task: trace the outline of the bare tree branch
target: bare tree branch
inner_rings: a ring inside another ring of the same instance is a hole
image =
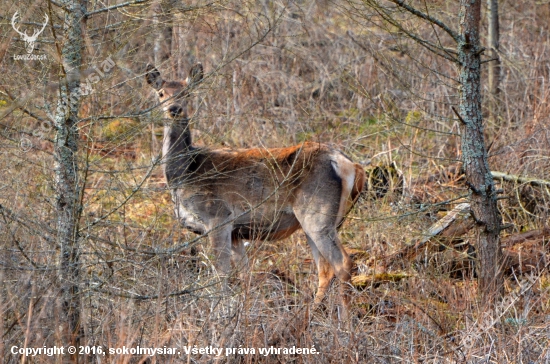
[[[108,7],[92,11],[85,14],[85,17],[88,18],[94,15],[124,7],[129,6],[143,4],[149,2],[149,0],[132,0],[134,1],[129,1],[124,3],[118,4]]]
[[[457,52],[437,45],[426,40],[411,32],[401,25],[400,22],[395,19],[384,11],[382,11],[380,7],[375,7],[374,10],[386,21],[396,27],[410,38],[427,49],[431,52],[448,60],[454,63],[458,64],[458,59],[450,55],[450,53],[456,54]]]
[[[449,27],[445,24],[439,20],[429,15],[424,13],[413,7],[407,4],[402,0],[388,0],[416,16],[426,20],[431,23],[436,25],[446,32],[448,34],[458,43],[460,40],[459,34],[454,31]]]

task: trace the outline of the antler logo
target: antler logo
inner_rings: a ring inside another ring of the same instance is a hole
[[[15,12],[12,18],[11,22],[12,26],[17,33],[21,35],[22,38],[26,43],[25,47],[28,54],[30,54],[33,52],[35,43],[38,36],[42,33],[45,28],[47,24],[49,19],[46,13],[44,16],[45,20],[43,25],[40,30],[34,30],[33,35],[29,37],[26,32],[22,32],[17,29],[16,24],[16,20],[18,17],[18,12]]]

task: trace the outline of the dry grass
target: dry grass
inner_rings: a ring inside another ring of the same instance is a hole
[[[376,165],[395,161],[403,171],[407,186],[404,197],[391,195],[379,200],[363,199],[341,230],[342,241],[355,258],[358,274],[373,278],[355,291],[351,326],[339,321],[338,292],[334,284],[323,310],[313,310],[311,303],[316,287],[315,266],[302,233],[280,242],[252,242],[248,249],[252,264],[246,280],[234,279],[229,292],[221,292],[204,238],[196,248],[187,247],[181,254],[167,255],[158,253],[196,237],[177,226],[159,166],[147,174],[162,145],[157,111],[135,118],[120,117],[155,104],[140,75],[146,63],[154,61],[151,52],[155,34],[150,21],[122,23],[114,32],[90,36],[86,57],[90,67],[114,53],[118,68],[95,85],[95,94],[83,100],[82,118],[93,117],[80,124],[80,170],[85,181],[81,227],[81,262],[82,344],[106,347],[177,347],[181,355],[133,356],[81,356],[85,362],[228,363],[458,363],[550,363],[549,338],[550,278],[546,258],[529,274],[509,273],[503,303],[489,311],[478,307],[476,286],[471,268],[454,264],[456,250],[428,249],[414,261],[384,261],[438,219],[438,211],[468,191],[460,180],[443,172],[460,158],[460,136],[450,106],[457,101],[456,69],[403,38],[367,22],[358,11],[351,19],[344,3],[289,2],[285,10],[276,2],[225,2],[223,7],[186,16],[181,49],[174,49],[172,57],[157,67],[175,77],[179,60],[185,67],[201,60],[208,74],[191,106],[198,111],[193,129],[196,144],[234,147],[279,146],[311,140],[334,144],[356,160]],[[51,145],[52,129],[33,137],[37,124],[18,110],[8,113],[12,100],[0,88],[0,156],[0,312],[0,357],[6,364],[22,361],[10,353],[12,345],[32,347],[63,345],[59,323],[64,320],[56,271],[59,248],[56,242]],[[503,75],[499,118],[487,121],[486,132],[493,170],[550,180],[550,144],[548,4],[507,1],[501,4]],[[43,68],[3,59],[0,67],[4,76],[1,84],[19,97],[27,97],[24,106],[43,114],[42,106],[55,101],[55,64],[52,56]],[[548,190],[502,184],[510,199],[500,202],[503,222],[514,224],[507,234],[548,226]],[[257,349],[255,354],[185,355],[184,346]],[[259,355],[258,348],[315,347],[319,355]],[[452,22],[457,11],[453,2],[439,2],[433,13]],[[271,24],[277,24],[259,45],[247,49]],[[3,48],[15,53],[19,45],[2,36]],[[21,136],[26,136],[35,147],[27,152],[20,147]],[[55,362],[50,356],[27,358],[30,363]],[[150,20],[149,7],[132,10]],[[89,21],[89,29],[103,26],[99,17]],[[434,37],[430,30],[418,27],[426,37]],[[121,13],[109,21],[128,20]],[[3,33],[9,34],[10,24],[2,24]],[[99,119],[96,115],[113,115],[112,119]],[[345,33],[350,30],[361,47]]]

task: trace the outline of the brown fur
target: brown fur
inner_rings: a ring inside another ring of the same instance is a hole
[[[248,264],[242,240],[268,239],[275,240],[286,238],[299,228],[303,229],[316,261],[319,275],[319,287],[315,301],[319,303],[323,298],[335,274],[342,282],[342,298],[346,311],[349,304],[349,287],[352,262],[338,238],[337,229],[361,193],[366,177],[362,167],[352,162],[340,152],[326,145],[315,143],[306,143],[284,148],[263,149],[259,148],[235,150],[227,149],[201,149],[192,146],[186,110],[186,99],[189,94],[189,83],[198,83],[202,78],[202,65],[193,66],[188,80],[165,82],[154,67],[148,66],[145,80],[156,90],[166,114],[163,151],[164,173],[172,193],[176,215],[184,227],[201,234],[207,233],[216,253],[216,267],[219,273],[225,275],[230,274],[230,259],[239,270]]]

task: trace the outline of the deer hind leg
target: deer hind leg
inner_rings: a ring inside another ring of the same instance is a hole
[[[313,254],[318,266],[319,284],[318,291],[315,301],[317,303],[321,302],[326,292],[330,285],[331,278],[335,275],[341,281],[340,290],[344,311],[344,316],[346,316],[349,309],[350,299],[350,289],[352,261],[344,249],[338,237],[336,228],[337,216],[336,212],[330,212],[334,205],[326,202],[324,207],[322,202],[312,200],[308,207],[297,212],[297,216],[312,248]],[[337,210],[339,204],[335,204]]]
[[[328,287],[326,280],[330,276],[326,267],[327,263],[341,282],[340,288],[345,318],[349,309],[351,286],[351,277],[352,261],[344,249],[337,235],[337,226],[340,225],[351,204],[350,196],[357,178],[355,166],[345,157],[339,154],[334,156],[329,165],[325,164],[317,165],[317,171],[311,173],[311,177],[304,181],[297,196],[294,212],[303,230],[309,238],[310,244],[316,248],[320,256],[318,260],[319,276],[319,291],[316,301],[321,300]]]
[[[334,276],[334,272],[329,262],[322,256],[313,240],[306,234],[307,241],[312,251],[313,256],[316,263],[318,274],[318,289],[315,298],[314,303],[318,305],[322,302],[330,286],[332,280]]]
[[[352,261],[342,246],[337,234],[336,228],[332,227],[316,232],[307,232],[321,256],[318,261],[319,277],[319,289],[315,301],[320,303],[330,285],[330,281],[335,274],[340,281],[340,291],[343,305],[346,312],[349,308],[350,300],[350,289]]]

